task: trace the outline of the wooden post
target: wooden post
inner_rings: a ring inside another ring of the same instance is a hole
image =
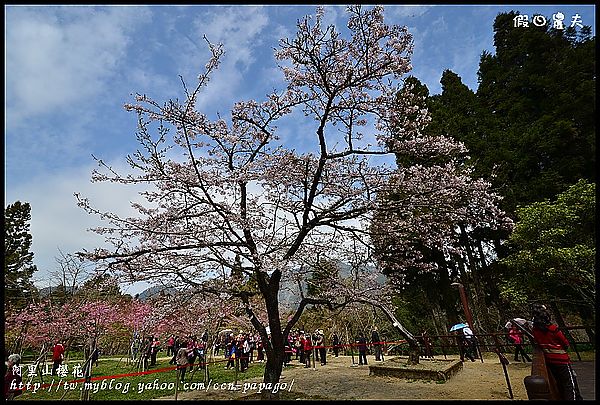
[[[514,398],[507,369],[506,365],[510,363],[509,362],[508,360],[503,354],[498,351],[497,352],[498,356],[501,364],[502,365],[507,385],[509,391],[510,399]]]
[[[534,351],[532,361],[532,370],[530,376],[525,377],[524,382],[527,391],[528,397],[531,400],[535,399],[556,400],[560,400],[561,397],[557,389],[556,382],[551,373],[547,367],[544,354],[542,350],[538,345],[534,345]]]
[[[177,400],[178,392],[178,387],[180,380],[180,374],[181,372],[179,368],[179,364],[178,366],[176,362],[176,376],[175,393],[175,401]]]
[[[238,375],[239,365],[240,359],[236,352],[235,363],[234,361],[235,367],[235,381],[234,385],[237,385]]]
[[[446,346],[446,338],[442,336],[440,339],[441,343],[441,349],[444,356],[444,359],[447,359],[447,356],[445,348]]]

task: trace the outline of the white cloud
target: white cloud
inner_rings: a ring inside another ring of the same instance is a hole
[[[322,22],[322,27],[323,29],[331,25],[335,26],[338,32],[347,26],[347,21],[348,15],[346,12],[346,6],[326,6],[324,9],[325,11]]]
[[[59,256],[58,248],[65,253],[72,253],[85,249],[90,250],[104,246],[104,238],[87,229],[106,224],[78,207],[74,192],[79,192],[83,197],[87,197],[95,206],[104,211],[111,211],[124,216],[132,216],[136,213],[130,206],[130,201],[142,201],[137,193],[140,188],[106,183],[90,183],[93,166],[88,166],[69,171],[64,171],[52,177],[42,176],[32,179],[27,184],[7,191],[6,203],[11,204],[16,201],[27,202],[31,205],[30,231],[32,236],[32,245],[31,250],[34,254],[34,261],[39,271],[34,277],[40,281],[47,277],[48,271],[56,270],[55,257]],[[125,168],[125,163],[110,163],[115,168]]]
[[[407,16],[408,17],[419,17],[423,15],[429,11],[434,6],[430,5],[385,5],[385,13],[394,18],[401,18],[405,20]],[[401,19],[397,24],[404,24]]]
[[[177,89],[175,86],[180,83],[177,77],[167,77],[163,74],[155,73],[150,67],[142,66],[132,67],[125,72],[128,89],[130,94],[140,93],[144,93],[154,97],[160,96],[171,97],[178,93]],[[121,100],[124,102],[134,102],[134,97],[131,97],[126,100]]]
[[[107,82],[115,73],[130,41],[128,35],[131,29],[147,15],[143,8],[121,7],[98,8],[94,7],[8,7],[6,21],[6,69],[7,121],[14,124],[42,114],[49,114],[68,109],[80,102],[85,102],[105,89]]]

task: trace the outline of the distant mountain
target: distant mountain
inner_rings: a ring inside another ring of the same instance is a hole
[[[144,301],[154,296],[162,294],[167,295],[175,295],[177,291],[175,288],[162,286],[155,286],[148,288],[140,293],[139,292],[138,298],[140,301]]]
[[[297,283],[290,280],[284,280],[282,283],[279,294],[279,301],[283,304],[290,304],[299,302],[300,298],[300,291]],[[159,286],[154,286],[148,288],[140,293],[138,297],[139,301],[144,301],[155,295],[161,294],[174,295],[177,293],[177,289],[171,287]],[[337,265],[340,273],[340,277],[345,278],[351,277],[352,269],[350,265],[343,263],[338,263]],[[377,282],[383,285],[386,281],[386,276],[379,274],[377,278]],[[304,282],[302,287],[305,292],[307,287],[306,282]],[[376,271],[374,268],[372,271]]]
[[[279,294],[279,302],[284,305],[298,303],[300,300],[300,290],[296,282],[292,282],[292,280],[283,280]],[[342,279],[346,279],[352,276],[352,268],[349,264],[338,262],[336,264],[339,270],[339,275]],[[376,277],[376,282],[383,286],[386,283],[387,277],[381,273]],[[302,281],[302,288],[306,295],[307,285],[306,281]],[[378,271],[374,268],[368,267],[370,271]]]
[[[51,294],[51,293],[56,292],[63,288],[63,286],[52,286],[50,287],[46,287],[39,289],[39,294],[40,298],[44,298]],[[68,286],[64,288],[67,293],[72,293],[76,291],[77,290],[76,286],[75,288]]]

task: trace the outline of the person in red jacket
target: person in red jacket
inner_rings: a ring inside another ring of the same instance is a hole
[[[312,343],[310,339],[310,335],[311,334],[307,333],[304,336],[303,347],[303,351],[305,358],[305,368],[310,368],[311,362],[312,347]]]
[[[531,362],[532,360],[524,350],[523,347],[523,335],[516,325],[511,325],[508,333],[508,337],[515,347],[515,351],[514,360],[519,362],[519,353],[523,361]]]
[[[540,305],[533,308],[533,334],[535,342],[539,345],[543,352],[547,366],[557,383],[558,389],[563,400],[582,400],[577,382],[576,375],[571,366],[570,358],[566,350],[570,344],[557,325],[551,322],[550,314],[544,305]]]
[[[53,349],[53,353],[52,358],[53,362],[52,375],[56,375],[56,372],[59,367],[62,363],[63,362],[65,349],[63,345],[61,344],[59,340],[56,340]]]

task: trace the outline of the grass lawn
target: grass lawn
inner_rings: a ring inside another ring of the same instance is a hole
[[[94,367],[91,378],[106,377],[93,380],[90,389],[90,400],[139,400],[152,399],[174,394],[177,370],[160,370],[174,367],[168,363],[169,359],[165,358],[157,360],[157,365],[149,369],[152,373],[137,375],[126,375],[136,373],[133,365],[110,359],[100,359],[98,367]],[[208,380],[204,380],[204,369],[197,370],[192,374],[187,370],[185,376],[185,385],[178,384],[178,392],[196,390],[205,390],[218,384],[219,389],[225,389],[234,385],[236,381],[236,373],[234,369],[226,370],[220,356],[215,364],[209,364],[209,373]],[[70,361],[68,367],[69,374],[58,386],[59,378],[54,376],[55,382],[51,387],[39,388],[35,393],[30,390],[17,397],[16,400],[79,400],[84,387],[84,382],[72,382],[82,378],[74,378],[72,372],[73,368],[78,362]],[[264,371],[264,363],[251,363],[247,371],[237,373],[237,384],[247,379],[263,376]],[[29,382],[26,364],[23,369],[23,383]],[[40,384],[40,379],[37,375],[31,380],[32,388],[34,383]],[[52,376],[44,376],[44,383],[49,384],[52,380]]]

